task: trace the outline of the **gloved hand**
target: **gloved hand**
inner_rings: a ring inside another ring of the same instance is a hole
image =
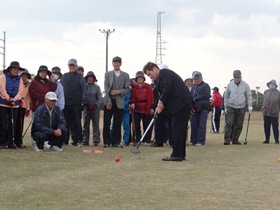
[[[252,105],[251,107],[250,105],[248,108],[249,113],[252,113],[253,109]]]
[[[25,112],[25,116],[28,117],[30,114],[30,110],[26,110]]]
[[[95,105],[94,104],[90,104],[89,107],[89,108],[91,111],[95,110]]]
[[[225,111],[223,109],[221,112],[222,115],[225,115]]]
[[[12,98],[10,98],[9,101],[8,101],[10,106],[15,106],[15,100]]]

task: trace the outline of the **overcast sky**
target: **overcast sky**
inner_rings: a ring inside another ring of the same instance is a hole
[[[55,0],[1,0],[0,25],[0,39],[3,39],[3,31],[6,31],[6,67],[15,60],[32,73],[36,74],[40,65],[47,65],[50,69],[54,66],[59,66],[65,74],[68,70],[67,63],[70,58],[76,58],[79,65],[83,66],[86,72],[92,71],[96,74],[99,86],[103,89],[105,66],[105,37],[98,29],[113,29],[117,30],[109,37],[109,69],[111,69],[111,59],[117,55],[123,58],[122,70],[128,72],[132,78],[138,70],[142,70],[143,65],[149,61],[155,61],[156,48],[157,12],[164,11],[162,15],[162,39],[166,41],[163,59],[163,63],[167,64],[184,79],[190,76],[194,70],[201,71],[204,79],[212,88],[217,85],[222,91],[232,77],[233,70],[240,69],[244,80],[254,89],[260,85],[260,93],[267,89],[266,83],[272,79],[280,80],[280,0],[144,0],[140,1],[130,0],[81,0],[77,1]],[[0,55],[0,66],[2,67],[2,55]],[[1,47],[4,42],[0,42]]]

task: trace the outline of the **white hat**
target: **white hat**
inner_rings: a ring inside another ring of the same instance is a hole
[[[50,100],[54,100],[58,101],[56,93],[52,92],[48,92],[45,96],[45,98]]]

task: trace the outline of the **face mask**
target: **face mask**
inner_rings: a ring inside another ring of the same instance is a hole
[[[54,74],[53,77],[56,82],[59,78],[59,75]]]

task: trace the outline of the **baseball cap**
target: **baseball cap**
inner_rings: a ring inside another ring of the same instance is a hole
[[[56,93],[49,91],[51,92],[48,92],[45,96],[46,99],[58,101]]]
[[[121,57],[117,56],[113,58],[112,62],[119,61],[117,62],[122,62],[122,61]]]
[[[68,65],[73,65],[77,66],[77,60],[75,59],[71,59],[68,61]]]
[[[236,75],[241,76],[241,71],[239,70],[234,70],[233,73],[233,75]]]

